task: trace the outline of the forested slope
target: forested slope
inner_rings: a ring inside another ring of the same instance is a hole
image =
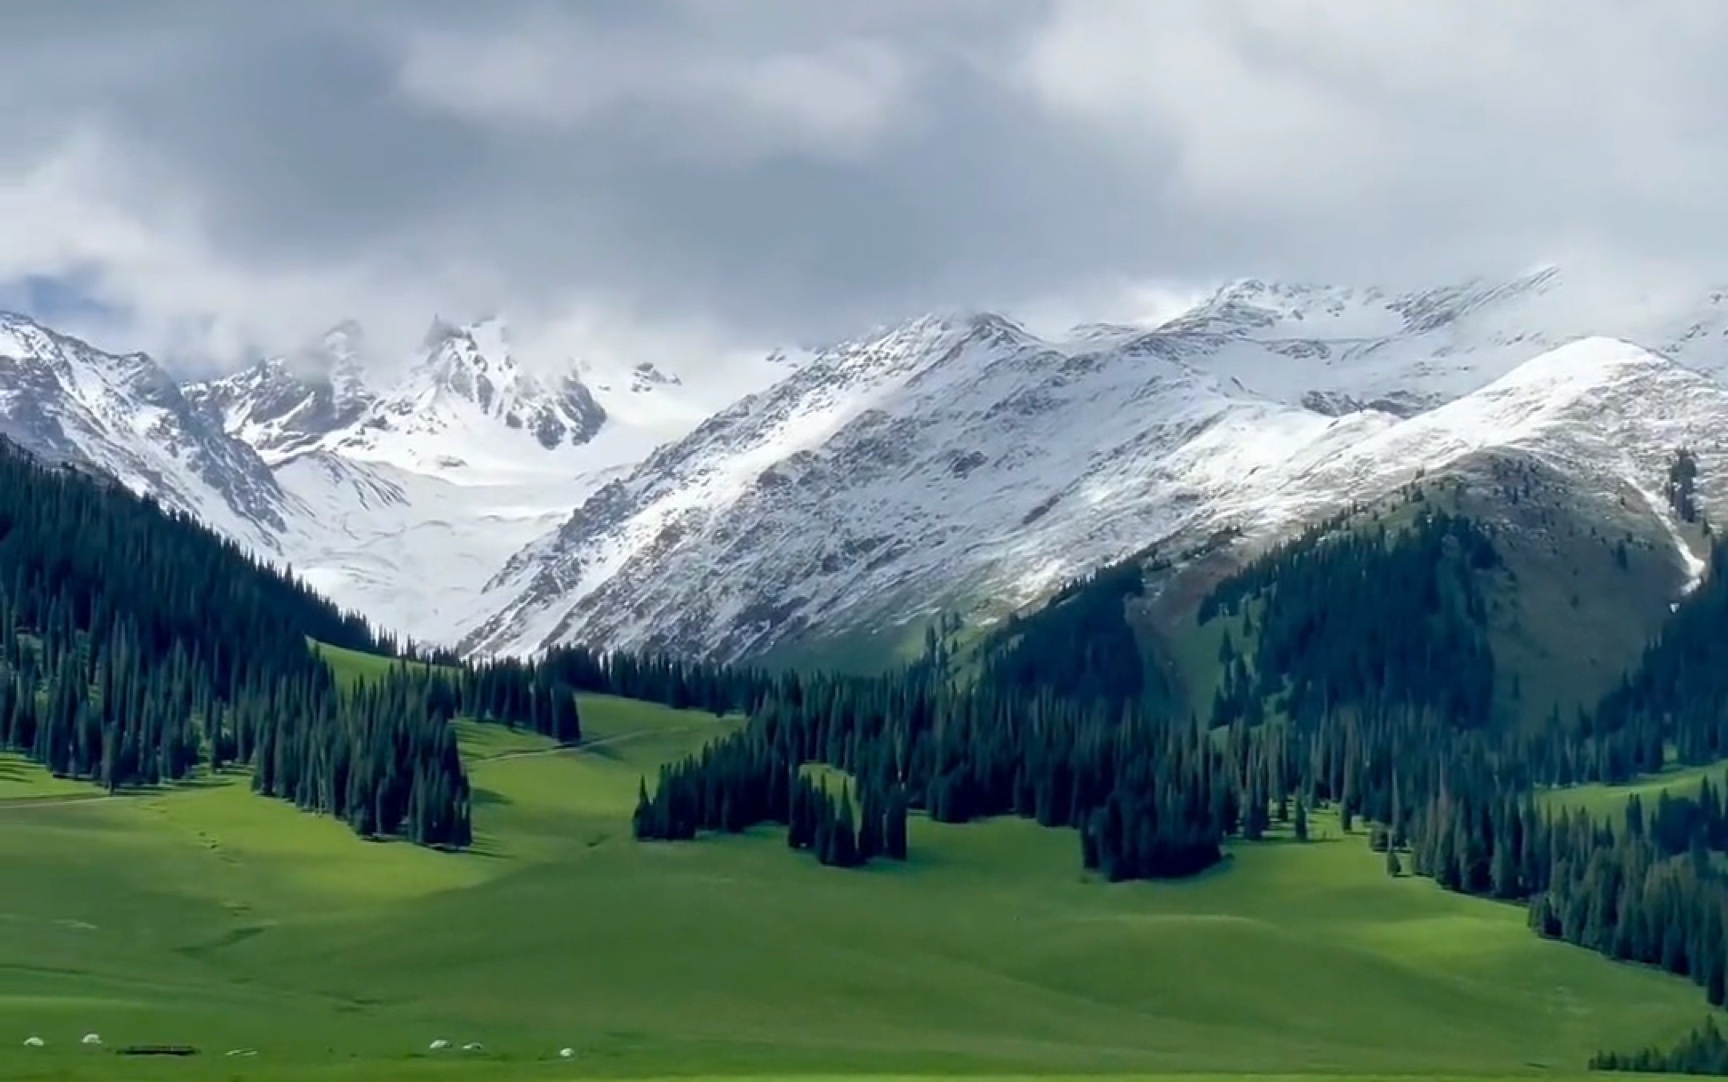
[[[346,819],[363,833],[460,846],[469,838],[467,783],[452,735],[421,682],[400,670],[352,695],[339,694],[328,668],[307,649],[308,637],[368,651],[387,649],[364,624],[185,517],[75,470],[45,466],[7,444],[0,444],[0,744],[42,763],[58,775],[87,779],[113,790],[180,780],[201,767],[250,766],[256,791]]]

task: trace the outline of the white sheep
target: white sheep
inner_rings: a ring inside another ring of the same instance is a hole
[[[439,1051],[444,1050],[450,1047],[450,1041],[443,1039],[436,1039],[430,1043],[429,1048],[432,1051]]]
[[[484,1046],[477,1042],[471,1042],[463,1045],[463,1050],[469,1052],[480,1052],[484,1050]]]
[[[92,1032],[83,1036],[81,1043],[87,1046],[98,1046],[102,1044],[102,1040],[98,1034]]]
[[[559,1056],[566,1059],[573,1058],[574,1054],[574,1048],[566,1047],[559,1050]]]
[[[41,1038],[37,1036],[31,1036],[23,1042],[25,1047],[34,1048],[41,1048],[45,1046],[45,1041]]]

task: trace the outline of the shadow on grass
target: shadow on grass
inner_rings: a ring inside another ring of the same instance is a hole
[[[1290,834],[1274,834],[1265,836],[1258,840],[1245,843],[1251,845],[1273,845],[1308,846],[1336,843],[1346,839],[1334,834],[1311,835],[1308,839],[1298,839]]]
[[[479,787],[473,787],[470,791],[470,804],[472,808],[506,806],[514,803],[510,798],[495,790]]]
[[[506,858],[506,853],[496,844],[490,840],[477,838],[470,846],[462,849],[440,849],[441,852],[456,856],[477,858],[485,860],[500,860]]]

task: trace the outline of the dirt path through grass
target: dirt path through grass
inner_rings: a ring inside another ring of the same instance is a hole
[[[636,730],[572,744],[564,744],[545,748],[511,751],[469,759],[470,764],[493,763],[518,759],[563,754],[582,754],[604,747],[652,736],[679,735],[699,730],[704,726],[685,726],[676,728],[656,727]]]

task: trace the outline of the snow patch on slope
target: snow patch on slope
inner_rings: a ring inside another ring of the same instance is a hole
[[[389,626],[422,642],[448,642],[456,636],[480,587],[512,553],[553,527],[586,492],[581,478],[490,486],[460,485],[384,463],[355,462],[325,450],[297,457],[278,466],[275,473],[290,501],[292,527],[282,542],[294,554],[296,569],[316,588],[366,613],[389,615]]]
[[[745,657],[818,624],[828,631],[889,622],[956,590],[1013,603],[1033,599],[1060,581],[1164,539],[1197,536],[1228,527],[1265,539],[1494,447],[1525,450],[1608,493],[1659,478],[1676,446],[1697,446],[1728,417],[1728,394],[1711,378],[1624,342],[1591,338],[1540,354],[1472,393],[1412,418],[1369,408],[1336,417],[1255,393],[1208,368],[1209,350],[1186,350],[1168,333],[1142,336],[1103,350],[1064,353],[996,316],[925,322],[816,357],[796,378],[721,415],[584,504],[558,532],[520,553],[487,588],[495,604],[465,646],[516,654],[574,638]]]
[[[0,314],[0,434],[50,461],[76,461],[107,474],[133,490],[152,495],[169,508],[189,514],[268,557],[279,557],[278,534],[286,526],[282,494],[262,461],[249,447],[231,440],[181,393],[171,377],[143,354],[110,355],[19,316]]]

